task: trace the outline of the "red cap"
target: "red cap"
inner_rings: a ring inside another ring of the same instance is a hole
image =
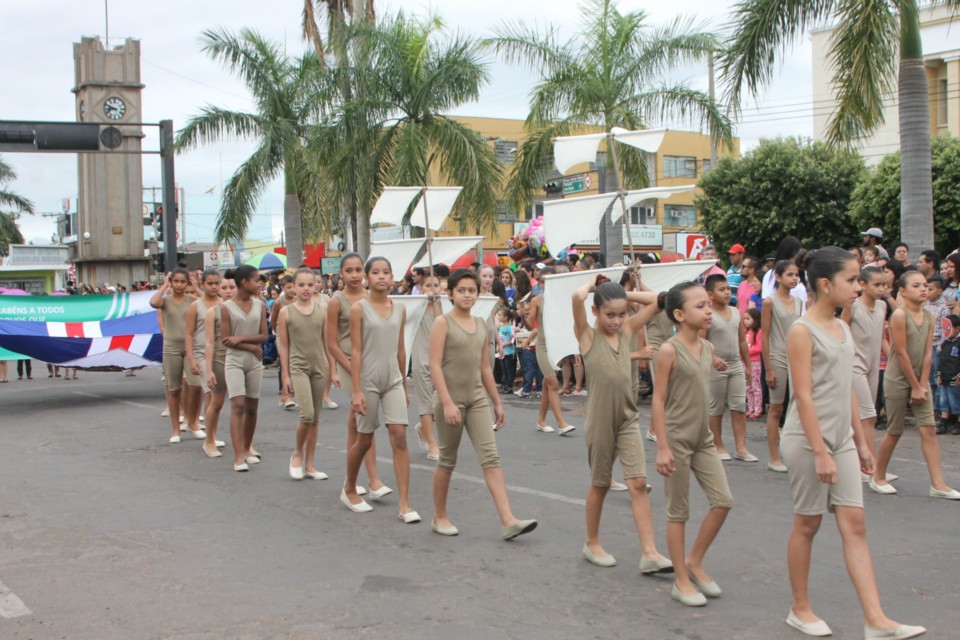
[[[745,253],[745,247],[741,244],[735,244],[729,249],[728,253],[732,254],[741,253]]]

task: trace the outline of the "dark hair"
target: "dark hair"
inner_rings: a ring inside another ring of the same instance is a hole
[[[223,278],[233,280],[235,279],[235,270],[233,269],[227,269],[223,274]]]
[[[689,281],[674,285],[666,294],[665,305],[666,312],[669,319],[676,324],[678,321],[675,315],[676,310],[681,310],[686,298],[686,291],[701,286]]]
[[[256,268],[250,265],[241,265],[231,272],[227,271],[235,282],[239,289],[240,282],[247,280],[254,274],[258,272]]]
[[[707,277],[704,284],[705,289],[709,292],[713,292],[719,283],[723,282],[726,283],[727,279],[725,275],[716,273]]]
[[[775,258],[778,262],[782,260],[792,260],[800,251],[803,247],[799,239],[791,235],[785,237],[779,244],[777,249]]]
[[[313,270],[308,267],[299,267],[295,272],[293,276],[284,276],[284,282],[286,282],[289,277],[291,282],[295,282],[297,276],[304,274],[308,274],[313,278],[317,277]]]
[[[206,283],[207,278],[217,276],[215,277],[220,278],[220,273],[217,269],[213,268],[209,268],[204,270],[201,277],[201,283]]]
[[[818,293],[819,280],[824,278],[831,280],[845,268],[847,264],[857,259],[848,251],[835,246],[828,246],[818,250],[805,252],[800,265],[801,270],[806,271],[811,282],[814,294]]]
[[[867,266],[862,268],[859,276],[859,281],[862,282],[867,283],[871,282],[874,277],[882,275],[882,271],[879,267],[873,266]]]
[[[388,269],[392,272],[392,266],[387,258],[382,256],[371,256],[367,261],[364,266],[364,270],[365,274],[369,274],[373,266],[376,262],[383,261],[388,265]]]
[[[478,293],[481,289],[481,285],[479,277],[477,273],[470,269],[457,269],[453,274],[448,277],[448,291],[452,298],[452,293],[457,284],[464,279],[470,279],[476,284]]]
[[[427,271],[424,267],[417,267],[412,270],[412,273],[420,276],[424,276]]]
[[[894,245],[894,252],[898,248],[902,246],[903,247],[909,251],[909,247],[906,243],[901,241]]]
[[[622,285],[608,280],[597,285],[593,297],[593,306],[599,309],[605,304],[610,301],[617,300],[627,300],[627,293]]]
[[[776,276],[783,276],[787,269],[791,266],[797,266],[795,262],[791,259],[785,259],[777,261],[774,267],[774,271]]]
[[[949,262],[954,266],[954,271],[953,282],[960,282],[960,254],[955,253],[950,255],[945,260]]]
[[[280,283],[282,287],[286,285],[287,284],[293,284],[295,279],[294,276],[289,275],[285,275],[280,279]],[[299,273],[299,268],[298,271]]]
[[[760,330],[761,326],[761,315],[760,310],[755,307],[751,307],[746,310],[746,314],[752,318],[753,322],[753,326],[747,331],[751,331],[755,335]]]
[[[548,275],[552,275],[557,273],[557,270],[555,266],[544,266],[540,271],[541,278]]]
[[[952,327],[960,327],[960,316],[954,314],[950,314],[946,316],[946,320],[949,321]]]
[[[473,262],[472,262],[470,266],[474,269],[477,270],[482,266],[482,263],[475,261]],[[489,266],[491,265],[487,265],[485,266]]]
[[[852,247],[850,250],[851,255],[852,255],[856,258],[862,260],[863,258],[863,250],[859,247]]]
[[[906,287],[909,277],[913,275],[917,275],[922,276],[919,272],[914,269],[909,270],[904,270],[897,278],[895,284],[895,289],[900,290]]]
[[[746,256],[741,266],[748,265],[755,270],[759,269],[762,263],[756,256]]]
[[[509,306],[509,301],[506,295],[506,289],[502,282],[495,278],[491,286],[491,293],[499,299],[502,306]]]
[[[344,264],[351,259],[356,259],[360,261],[362,266],[364,263],[363,258],[359,253],[353,252],[349,252],[341,257],[340,268],[341,272]]]
[[[515,271],[516,289],[514,300],[517,301],[522,300],[525,296],[531,292],[532,288],[529,274],[522,268]]]
[[[927,284],[934,284],[938,286],[942,290],[946,288],[946,283],[942,276],[937,274],[927,279]]]
[[[449,266],[442,264],[437,264],[439,265],[434,265],[433,270],[435,275],[440,278],[449,278],[451,272]]]
[[[924,258],[928,262],[933,263],[935,270],[939,270],[940,266],[940,257],[938,253],[934,250],[925,250],[921,252],[920,256]]]
[[[190,273],[185,267],[179,266],[172,270],[170,277],[172,281],[173,276],[178,275],[184,275],[189,283]]]

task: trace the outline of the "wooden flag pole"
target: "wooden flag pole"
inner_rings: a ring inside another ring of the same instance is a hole
[[[625,200],[626,192],[619,169],[617,151],[614,134],[608,132],[607,139],[615,176],[617,177],[618,187],[618,196],[621,206],[624,225],[627,231],[629,248],[630,262],[628,266],[632,265],[635,260],[635,254],[630,223],[630,217],[626,208]]]

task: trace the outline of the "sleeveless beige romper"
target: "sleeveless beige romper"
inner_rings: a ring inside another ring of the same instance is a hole
[[[876,418],[876,401],[879,383],[879,367],[887,305],[883,300],[877,300],[872,311],[859,299],[852,304],[850,329],[855,351],[853,363],[853,389],[857,399],[860,419]]]
[[[214,342],[213,363],[207,363],[216,379],[216,385],[211,391],[222,394],[227,392],[225,373],[225,366],[226,348],[222,341],[221,324],[221,303],[213,307],[213,320]]]
[[[193,374],[189,367],[185,367],[185,376],[188,386],[201,387],[204,393],[208,391],[204,375],[205,367],[205,341],[206,337],[205,328],[205,317],[207,309],[202,298],[197,298],[195,302],[197,311],[197,316],[195,330],[193,338],[193,357],[200,369],[200,374]]]
[[[295,303],[286,305],[287,313],[287,332],[290,352],[288,357],[290,378],[299,406],[299,421],[304,424],[317,424],[322,405],[324,372],[323,362],[327,359],[323,340],[324,314],[320,303],[314,302],[312,312],[306,316]]]
[[[837,467],[837,482],[832,485],[820,482],[816,474],[815,457],[801,422],[797,403],[791,398],[781,438],[780,447],[786,465],[793,498],[794,512],[798,515],[821,515],[836,506],[863,507],[862,486],[859,459],[853,439],[851,394],[854,374],[850,366],[855,350],[851,333],[845,322],[838,322],[843,330],[843,340],[838,340],[805,318],[801,318],[796,324],[806,328],[813,344],[811,376],[813,388],[812,397],[824,442]],[[791,379],[791,397],[795,390]]]
[[[557,378],[556,369],[548,355],[548,347],[544,331],[543,310],[544,297],[542,294],[538,305],[537,320],[538,335],[537,333],[535,353],[537,363],[544,378]]]
[[[500,467],[500,459],[496,445],[488,398],[482,384],[481,363],[483,344],[488,338],[487,327],[481,318],[474,317],[475,327],[474,332],[467,332],[447,313],[446,318],[448,327],[441,364],[444,380],[452,401],[460,411],[462,423],[458,425],[448,425],[445,420],[442,403],[438,394],[434,393],[434,415],[439,451],[438,467],[452,472],[456,465],[462,434],[465,429],[476,453],[482,469]]]
[[[227,347],[226,351],[225,364],[225,376],[229,398],[242,396],[255,399],[259,398],[263,374],[262,360],[249,351]],[[234,300],[225,301],[222,306],[229,313],[232,335],[254,335],[259,333],[263,302],[258,298],[253,298],[250,313],[244,313]]]
[[[411,358],[411,372],[414,394],[417,404],[418,415],[434,415],[434,387],[430,367],[429,357],[430,335],[436,318],[431,308],[429,301],[427,307],[422,317],[413,342]]]
[[[935,426],[932,397],[929,393],[926,402],[910,405],[911,388],[899,364],[896,347],[891,344],[891,351],[884,377],[883,385],[888,424],[887,432],[896,437],[903,433],[907,406],[911,406],[918,427]],[[907,353],[914,373],[922,385],[928,382],[920,377],[924,358],[933,354],[925,352],[928,338],[933,329],[934,318],[930,311],[922,309],[923,321],[921,325],[917,325],[910,314],[904,310],[906,331]]]
[[[337,342],[340,348],[347,357],[351,359],[352,347],[352,340],[350,326],[350,312],[353,305],[342,291],[338,291],[332,296],[339,301],[339,313],[337,319]],[[336,365],[342,388],[349,398],[352,398],[353,393],[351,372],[345,368],[338,362]]]
[[[712,323],[708,333],[708,339],[713,344],[715,357],[723,358],[727,365],[727,370],[720,372],[711,366],[710,385],[710,416],[722,416],[726,410],[746,413],[746,379],[740,352],[739,331],[741,324],[741,318],[738,310],[734,307],[728,307],[730,314],[729,319],[725,319],[718,313],[712,313]]]
[[[175,391],[181,389],[185,370],[186,312],[195,298],[190,295],[184,295],[184,301],[178,304],[173,302],[172,296],[164,297],[161,312],[163,316],[164,324],[162,359],[162,366],[168,390]]]
[[[653,351],[653,357],[651,361],[651,378],[655,384],[654,373],[656,366],[657,358],[660,348],[665,341],[671,338],[674,334],[674,324],[667,315],[665,310],[661,310],[653,316],[646,325],[646,341],[648,346],[652,347]]]
[[[771,366],[776,375],[777,381],[777,387],[769,389],[769,404],[783,404],[785,400],[788,376],[788,368],[786,338],[788,332],[793,323],[800,318],[802,310],[802,301],[795,297],[791,297],[792,311],[786,307],[775,294],[768,297],[772,301],[771,324],[770,328],[762,327],[764,340],[769,338],[769,358]]]
[[[733,504],[733,498],[709,428],[708,382],[712,368],[712,345],[708,340],[700,339],[701,353],[698,361],[688,350],[676,335],[667,341],[675,347],[676,359],[669,378],[665,414],[667,443],[673,455],[676,469],[664,482],[668,521],[683,522],[689,519],[689,478],[691,469],[707,497],[711,508],[730,508]]]
[[[636,401],[637,395],[631,378],[636,379],[635,367],[630,358],[630,345],[622,329],[618,334],[618,346],[616,351],[599,331],[594,331],[593,341],[588,351],[581,354],[585,368],[591,373],[587,381],[588,391],[585,424],[585,438],[591,475],[591,485],[599,487],[610,487],[614,458],[618,456],[626,478],[646,478],[644,450],[639,424],[639,417]]]
[[[406,396],[403,384],[403,374],[400,370],[397,358],[397,348],[400,340],[405,308],[391,301],[390,305],[391,311],[387,319],[382,318],[367,299],[359,301],[363,316],[360,390],[366,401],[366,416],[357,415],[357,430],[361,433],[374,433],[379,426],[379,410],[382,405],[385,424],[408,425]]]

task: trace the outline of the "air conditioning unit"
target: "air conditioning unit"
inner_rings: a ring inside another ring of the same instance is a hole
[[[646,216],[647,220],[655,220],[656,216],[656,212],[655,209],[651,208],[645,208]]]
[[[683,212],[680,210],[673,209],[670,211],[670,215],[672,218],[679,219],[683,217]]]

